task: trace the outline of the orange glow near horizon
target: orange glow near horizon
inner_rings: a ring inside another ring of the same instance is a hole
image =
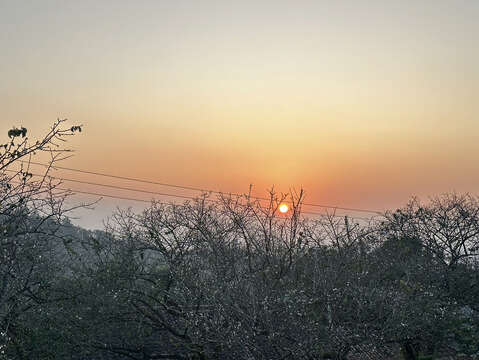
[[[301,2],[274,1],[128,2],[105,0],[101,2],[6,2],[0,6],[0,34],[8,34],[2,40],[0,96],[0,145],[8,140],[7,133],[10,128],[25,126],[32,141],[42,137],[57,117],[69,119],[68,126],[84,125],[82,133],[68,139],[66,147],[76,151],[62,166],[223,192],[248,193],[250,183],[255,196],[265,197],[273,186],[278,193],[304,188],[307,202],[352,208],[394,209],[405,204],[412,196],[426,197],[454,191],[479,194],[479,168],[474,160],[479,151],[479,121],[479,49],[477,45],[479,1],[459,2],[445,1],[305,1]],[[96,177],[90,174],[68,173],[75,180],[105,182],[111,185],[141,187],[135,183]],[[196,193],[150,184],[140,184],[143,190],[191,195]],[[74,189],[96,192],[107,191],[78,183]],[[131,192],[109,189],[111,194],[132,197]],[[105,210],[102,202],[95,211]]]

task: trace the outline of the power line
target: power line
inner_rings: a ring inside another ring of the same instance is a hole
[[[62,181],[66,181],[99,186],[110,188],[150,194],[164,196],[176,197],[191,200],[196,200],[196,197],[190,196],[172,194],[148,191],[139,189],[130,188],[98,183],[79,180],[62,178],[49,176],[49,178]],[[87,191],[73,189],[69,188],[55,187],[56,190],[69,191],[77,193],[117,199],[151,204],[152,200],[162,204],[169,204],[155,199],[147,200],[116,195]],[[301,210],[301,214],[308,214],[318,216],[326,216],[327,214]],[[359,220],[370,221],[372,218],[348,216],[350,218]],[[221,201],[212,199],[205,199],[205,201],[221,204]],[[343,215],[330,214],[335,217],[343,217]],[[44,175],[32,174],[34,176],[42,177]],[[9,172],[16,172],[13,170],[5,170]],[[266,207],[259,206],[263,209]]]
[[[57,180],[77,183],[104,187],[109,188],[123,190],[143,193],[155,195],[174,197],[193,200],[197,198],[193,196],[182,195],[167,193],[151,191],[129,187],[125,187],[113,185],[94,182],[65,178],[61,177],[49,176],[49,178]],[[42,177],[44,175],[32,173],[30,173],[34,176]],[[11,170],[5,170],[12,173],[17,171]],[[236,196],[233,193],[232,196]]]
[[[53,165],[52,168],[54,169],[58,169],[88,174],[118,179],[131,181],[163,186],[168,187],[172,187],[187,190],[197,191],[204,192],[221,193],[221,192],[195,187],[178,185],[176,184],[165,183],[147,180],[129,177],[122,176],[103,173],[92,171],[76,169],[72,168]],[[44,166],[50,166],[46,164],[35,162],[22,161],[23,163],[27,163],[35,165]]]
[[[222,195],[226,194],[223,192],[209,189],[204,189],[196,187],[179,185],[136,178],[122,176],[98,172],[53,165],[52,168],[99,176],[118,179],[150,184],[187,190],[198,191],[205,193],[212,193]],[[356,208],[344,207],[313,203],[303,203],[303,205],[308,206],[341,210],[369,213],[377,215],[382,215],[382,212],[370,209]],[[37,162],[20,161],[20,162],[41,166],[48,166],[50,165]],[[250,198],[257,200],[269,201],[270,199],[262,197],[252,196]],[[242,197],[242,194],[233,193],[226,193],[232,196]],[[165,196],[171,196],[170,194]]]

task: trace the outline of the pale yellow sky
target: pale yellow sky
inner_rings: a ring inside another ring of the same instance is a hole
[[[66,166],[226,191],[244,192],[252,182],[259,196],[273,184],[281,191],[304,186],[309,202],[379,209],[401,206],[413,195],[426,196],[451,191],[479,193],[478,139],[479,81],[479,1],[446,1],[177,1],[0,1],[0,133],[4,134],[13,125],[28,127],[33,135],[41,133],[59,116],[84,125],[86,130],[71,143],[78,153]]]

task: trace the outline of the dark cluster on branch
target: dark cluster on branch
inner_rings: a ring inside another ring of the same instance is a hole
[[[22,136],[23,138],[25,137],[27,133],[27,129],[24,127],[22,127],[19,129],[15,127],[8,131],[8,137],[12,139],[16,137]]]

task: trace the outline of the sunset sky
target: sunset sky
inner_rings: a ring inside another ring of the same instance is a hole
[[[28,127],[32,140],[45,132],[57,117],[70,119],[69,124],[84,124],[84,132],[70,141],[77,154],[63,164],[68,167],[230,192],[246,192],[252,183],[255,194],[263,196],[273,184],[279,192],[304,187],[308,202],[383,210],[404,205],[413,194],[422,198],[451,191],[479,194],[479,0],[326,1],[18,1],[0,0],[0,132],[5,140],[12,125]],[[107,198],[79,223],[93,226],[116,205],[124,206],[130,203]],[[71,178],[119,184],[110,179],[65,172]],[[94,191],[145,199],[149,196],[98,188]],[[123,186],[170,192],[178,190],[121,182]],[[72,188],[93,191],[93,187],[71,184]]]

